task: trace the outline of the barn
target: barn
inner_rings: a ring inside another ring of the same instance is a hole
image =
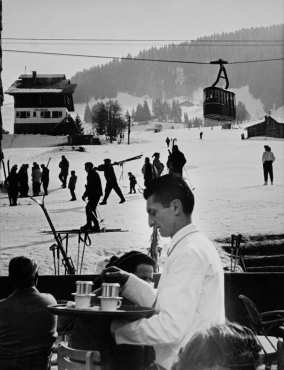
[[[264,117],[264,120],[259,120],[261,121],[246,127],[247,133],[247,138],[259,136],[263,136],[279,138],[284,138],[284,119],[279,117],[275,118],[270,115]]]

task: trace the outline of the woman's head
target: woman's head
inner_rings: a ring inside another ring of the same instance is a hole
[[[115,256],[111,257],[110,262],[105,267],[115,266],[123,270],[134,274],[140,278],[148,282],[152,281],[155,266],[155,262],[152,258],[145,254],[138,251],[132,251],[125,254],[118,258]]]
[[[205,330],[200,331],[195,334],[184,348],[180,350],[177,361],[172,366],[172,370],[201,370],[218,369],[227,370],[232,369],[255,370],[259,364],[259,353],[261,349],[257,341],[255,336],[251,330],[236,323],[229,323],[226,325],[217,325]]]
[[[264,146],[265,150],[265,151],[270,152],[271,150],[272,149],[268,146],[266,145]]]

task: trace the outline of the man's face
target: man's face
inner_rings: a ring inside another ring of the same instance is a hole
[[[91,169],[91,167],[85,166],[85,171],[88,173]]]
[[[152,266],[150,265],[145,264],[141,264],[139,265],[138,265],[135,271],[135,275],[139,278],[149,283],[151,283],[153,279],[153,274],[154,270]]]
[[[175,232],[176,220],[177,220],[175,216],[174,211],[172,204],[169,205],[169,207],[165,207],[161,204],[154,201],[154,195],[151,195],[147,200],[147,204],[148,222],[150,227],[155,227],[159,230],[161,237],[172,237]]]

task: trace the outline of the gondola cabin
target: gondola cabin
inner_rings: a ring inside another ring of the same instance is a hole
[[[209,119],[217,121],[232,121],[236,119],[236,108],[235,95],[233,92],[216,87],[208,87],[203,90],[203,115],[205,119]]]

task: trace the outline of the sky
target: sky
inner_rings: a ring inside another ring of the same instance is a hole
[[[216,33],[231,32],[244,28],[267,26],[284,23],[284,4],[282,0],[142,0],[3,0],[3,29],[2,33],[3,67],[2,76],[4,91],[23,73],[30,74],[34,69],[38,73],[56,73],[65,74],[68,79],[78,71],[109,62],[109,59],[42,55],[8,52],[7,50],[52,52],[117,57],[126,56],[129,52],[133,57],[141,50],[162,46],[172,42],[168,40],[189,40]],[[51,41],[7,40],[7,38],[92,39],[111,39],[116,41],[59,41],[55,43]],[[13,102],[13,98],[5,95],[4,105]],[[119,39],[139,41],[117,41]],[[166,40],[166,41],[154,41],[150,40]]]

